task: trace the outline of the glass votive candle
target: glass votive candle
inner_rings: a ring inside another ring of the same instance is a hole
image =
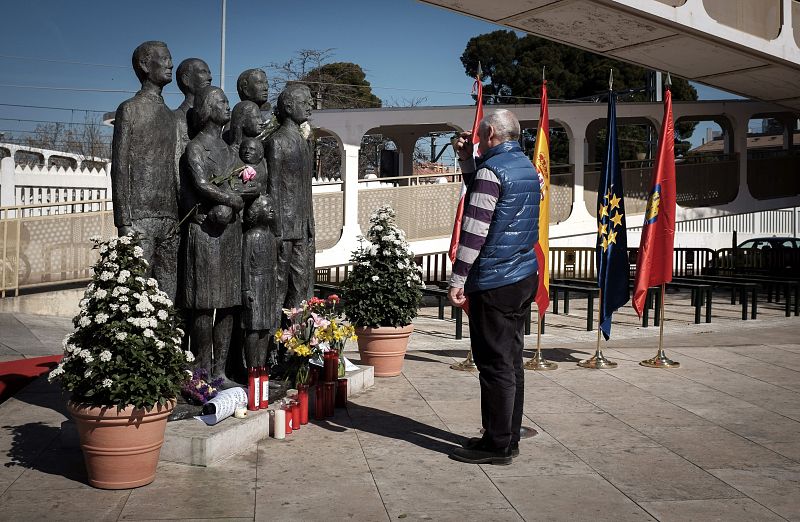
[[[321,420],[325,418],[326,408],[323,393],[323,382],[318,382],[315,387],[315,420]]]
[[[304,384],[300,384],[298,387],[298,397],[300,409],[300,425],[304,425],[308,423],[309,419],[309,390],[308,385]]]
[[[346,408],[347,403],[348,378],[339,378],[337,382],[336,398],[335,403],[336,408]]]
[[[293,430],[298,430],[301,426],[301,419],[300,404],[298,400],[293,400],[290,402],[291,406],[292,420],[292,424]]]
[[[285,414],[285,431],[286,435],[292,434],[292,421],[293,419],[292,414],[291,407],[290,403],[285,401],[281,407]]]
[[[323,388],[323,398],[325,405],[325,417],[332,417],[334,414],[334,406],[336,387],[336,382],[322,382]]]

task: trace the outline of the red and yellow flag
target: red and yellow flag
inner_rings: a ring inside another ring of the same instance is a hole
[[[543,79],[539,123],[535,145],[533,162],[540,177],[541,200],[539,210],[539,228],[538,241],[534,247],[537,259],[539,275],[538,286],[535,299],[540,317],[544,315],[550,305],[549,292],[549,229],[550,175],[549,140],[549,118],[546,83]]]
[[[466,184],[462,181],[460,196],[456,212],[455,217],[449,252],[449,258],[451,263],[455,262],[460,236],[467,189]],[[480,77],[480,67],[473,86],[472,92],[477,98],[477,103],[475,115],[473,123],[471,140],[474,148],[474,155],[477,155],[478,145],[479,142],[478,129],[480,122],[483,118],[482,83]]]

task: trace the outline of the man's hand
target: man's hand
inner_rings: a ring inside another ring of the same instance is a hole
[[[464,289],[457,287],[450,287],[448,293],[448,297],[452,305],[461,308],[466,301],[466,297],[464,294]]]
[[[473,158],[473,153],[474,145],[471,141],[471,132],[463,132],[457,137],[452,140],[452,145],[458,156],[459,160],[467,160]]]

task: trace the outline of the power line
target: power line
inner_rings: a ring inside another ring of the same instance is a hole
[[[0,88],[14,88],[25,89],[48,90],[63,91],[86,92],[109,93],[136,94],[139,90],[117,89],[83,88],[71,87],[40,86],[9,84],[0,84]],[[182,92],[176,92],[168,91],[161,94],[170,95],[182,95]]]
[[[0,58],[30,61],[38,61],[52,63],[60,63],[74,65],[78,65],[98,67],[119,68],[128,69],[131,67],[129,66],[82,62],[76,61],[51,59],[32,57],[26,57],[0,54]]]
[[[49,110],[75,111],[80,112],[91,112],[104,114],[109,111],[88,109],[70,108],[63,107],[45,106],[32,105],[20,104],[0,103],[0,106],[24,108],[44,109]]]
[[[69,122],[58,121],[44,120],[22,119],[16,118],[6,118],[0,117],[0,120],[7,121],[23,122],[32,123],[49,123],[53,124],[74,125],[90,126],[94,126],[101,127],[106,125],[102,123]]]

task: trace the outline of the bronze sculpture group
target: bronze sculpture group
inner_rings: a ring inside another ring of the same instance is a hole
[[[309,88],[301,84],[290,84],[278,97],[274,120],[269,107],[267,75],[261,69],[249,69],[241,73],[236,87],[241,100],[231,111],[224,91],[211,85],[212,78],[207,63],[194,57],[183,61],[176,70],[177,82],[186,99],[174,112],[166,106],[160,92],[172,79],[172,59],[165,43],[150,40],[137,47],[132,58],[133,68],[143,87],[134,97],[122,103],[117,110],[112,148],[112,182],[115,224],[119,234],[138,233],[154,278],[184,314],[198,366],[208,369],[213,378],[222,377],[231,384],[226,371],[238,372],[241,362],[228,360],[236,328],[241,327],[247,367],[264,366],[272,334],[280,324],[282,308],[297,306],[313,292],[315,243],[311,187],[314,152],[299,128],[310,116],[312,104]]]

